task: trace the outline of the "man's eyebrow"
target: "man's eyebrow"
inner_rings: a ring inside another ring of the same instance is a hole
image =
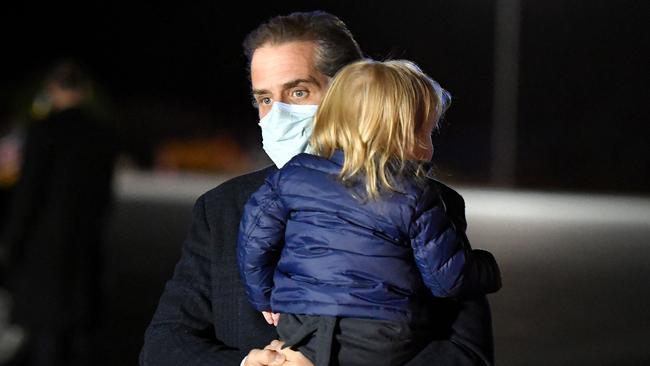
[[[252,93],[253,96],[258,95],[266,94],[270,94],[272,93],[268,90],[264,89],[252,89],[251,93]]]
[[[314,84],[319,87],[321,87],[320,83],[312,76],[310,76],[306,79],[297,79],[287,82],[283,84],[283,89],[289,89],[294,87],[302,83],[309,83]]]
[[[321,87],[321,86],[317,79],[310,75],[308,78],[295,79],[285,83],[282,86],[283,90],[289,89],[294,87],[302,83],[307,83],[316,85],[317,87]],[[270,90],[264,89],[252,89],[251,92],[253,96],[267,94],[271,94]]]

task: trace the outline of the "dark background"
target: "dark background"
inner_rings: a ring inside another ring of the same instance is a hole
[[[250,151],[260,151],[256,112],[250,104],[245,63],[240,44],[246,33],[270,16],[297,10],[325,9],[336,14],[346,22],[366,54],[374,58],[406,58],[414,61],[452,93],[454,100],[436,144],[436,160],[444,179],[475,184],[490,184],[491,135],[493,98],[495,1],[401,1],[331,1],[233,2],[199,1],[150,4],[138,2],[87,2],[78,5],[28,2],[3,5],[0,33],[3,39],[0,96],[1,121],[5,123],[22,110],[38,73],[59,57],[74,57],[84,62],[96,76],[113,113],[112,118],[130,149],[148,167],[151,151],[164,139],[226,134]],[[650,191],[650,146],[647,141],[648,58],[647,1],[522,1],[516,167],[515,187],[629,193]]]

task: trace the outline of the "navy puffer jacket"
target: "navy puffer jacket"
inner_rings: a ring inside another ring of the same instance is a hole
[[[410,322],[416,299],[427,286],[435,297],[452,297],[460,292],[467,252],[446,212],[434,180],[424,183],[406,182],[403,193],[395,193],[374,201],[360,202],[337,178],[343,162],[343,152],[337,151],[331,160],[301,153],[267,179],[265,183],[248,201],[240,226],[238,245],[239,267],[249,300],[257,310],[284,313],[369,318]]]

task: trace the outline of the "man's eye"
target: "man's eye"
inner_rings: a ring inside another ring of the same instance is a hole
[[[305,90],[296,90],[292,92],[292,96],[298,98],[303,98],[307,96],[308,94],[309,93]]]
[[[272,104],[272,100],[270,97],[254,96],[253,97],[252,103],[255,108],[259,108],[262,105],[268,105]]]

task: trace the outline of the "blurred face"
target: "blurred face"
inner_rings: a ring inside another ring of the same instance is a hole
[[[45,92],[50,101],[52,105],[52,109],[56,111],[61,111],[70,108],[75,107],[82,103],[85,96],[83,92],[78,90],[70,89],[63,88],[54,83],[49,85],[45,88]]]
[[[270,110],[273,103],[277,101],[288,104],[305,104],[318,105],[322,101],[330,79],[315,69],[315,47],[312,41],[296,41],[277,45],[265,45],[254,51],[251,63],[251,78],[253,98],[258,108],[260,119],[264,117]]]
[[[433,152],[432,135],[435,123],[435,119],[430,118],[425,125],[423,125],[416,137],[418,141],[413,154],[416,159],[421,160],[427,161],[431,160],[433,156]]]

